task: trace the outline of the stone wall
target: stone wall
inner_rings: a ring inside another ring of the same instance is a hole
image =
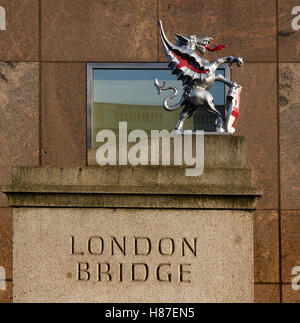
[[[299,187],[300,171],[300,144],[298,138],[300,123],[300,101],[298,93],[300,89],[300,31],[296,32],[291,29],[291,10],[300,3],[296,0],[234,0],[185,0],[134,0],[130,1],[118,0],[107,1],[103,0],[2,0],[1,4],[7,11],[7,31],[0,31],[0,99],[0,186],[10,184],[12,166],[85,166],[87,162],[86,139],[86,62],[166,62],[158,37],[157,18],[163,19],[168,38],[173,38],[173,33],[189,34],[196,33],[213,36],[216,43],[226,43],[228,48],[223,53],[243,57],[246,63],[240,70],[233,69],[233,79],[243,85],[242,108],[241,116],[237,126],[238,135],[246,135],[248,164],[254,171],[255,185],[264,190],[264,196],[259,202],[255,217],[255,282],[257,302],[300,302],[300,292],[294,292],[290,285],[292,268],[300,264],[300,191]],[[12,219],[5,195],[0,193],[0,266],[5,266],[8,290],[0,293],[0,300],[6,302],[11,301],[12,271]]]

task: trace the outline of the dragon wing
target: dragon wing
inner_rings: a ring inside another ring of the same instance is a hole
[[[168,59],[168,65],[172,70],[172,74],[176,75],[178,80],[181,80],[185,86],[191,80],[201,78],[201,74],[204,74],[208,72],[203,66],[201,58],[192,50],[183,46],[184,47],[177,46],[171,43],[167,38],[164,32],[162,23],[159,19],[159,28],[163,46],[164,51]],[[177,39],[182,43],[187,42],[186,37],[177,34]]]

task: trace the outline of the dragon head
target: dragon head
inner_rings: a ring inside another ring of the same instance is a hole
[[[219,51],[226,46],[224,45],[218,45],[214,48],[210,48],[209,45],[213,38],[209,37],[207,37],[197,38],[196,35],[191,35],[187,37],[179,34],[176,34],[175,41],[176,39],[176,45],[180,47],[185,47],[190,50],[194,51],[198,50],[203,56],[205,54],[207,50],[210,51]]]
[[[204,37],[200,38],[197,38],[197,40],[196,49],[203,55],[205,54],[209,47],[210,46],[208,46],[213,39],[214,38],[208,37]]]
[[[196,35],[185,36],[178,34],[177,33],[175,38],[176,42],[176,46],[171,43],[166,36],[163,29],[162,21],[160,19],[158,22],[160,33],[162,40],[164,50],[167,56],[169,52],[169,51],[173,49],[173,50],[180,49],[187,50],[190,56],[191,55],[197,50],[203,55],[208,51],[213,52],[222,50],[225,46],[226,45],[218,45],[213,48],[209,47],[210,42],[214,39],[210,37],[205,37],[199,38],[198,39]]]

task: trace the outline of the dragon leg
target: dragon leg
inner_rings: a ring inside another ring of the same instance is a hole
[[[213,101],[209,97],[206,103],[207,103],[207,110],[208,112],[213,114],[217,117],[216,124],[216,132],[225,132],[224,126],[224,122],[223,118],[221,114],[215,107]]]
[[[180,114],[179,119],[179,120],[176,125],[174,129],[182,131],[183,130],[184,122],[193,115],[194,111],[194,109],[192,109],[189,107],[185,107]]]

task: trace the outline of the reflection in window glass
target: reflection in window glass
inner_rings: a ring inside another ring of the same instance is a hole
[[[166,80],[167,86],[176,86],[180,93],[170,102],[173,104],[177,103],[180,99],[183,92],[182,87],[182,81],[177,81],[176,76],[171,74],[169,69],[94,69],[93,76],[93,148],[97,148],[99,144],[96,143],[95,139],[98,132],[103,129],[111,129],[118,133],[119,122],[126,121],[128,125],[128,130],[137,129],[142,129],[148,132],[154,129],[165,129],[172,130],[177,122],[180,110],[173,112],[166,112],[162,106],[163,99],[173,92],[164,90],[160,96],[152,83],[156,77],[161,82]],[[185,129],[195,130],[200,129],[209,130],[213,131],[213,125],[214,117],[204,112],[199,111],[185,123]],[[217,82],[211,90],[214,97],[216,106],[224,106],[225,91],[224,84]],[[223,70],[218,70],[217,73],[225,74]]]

